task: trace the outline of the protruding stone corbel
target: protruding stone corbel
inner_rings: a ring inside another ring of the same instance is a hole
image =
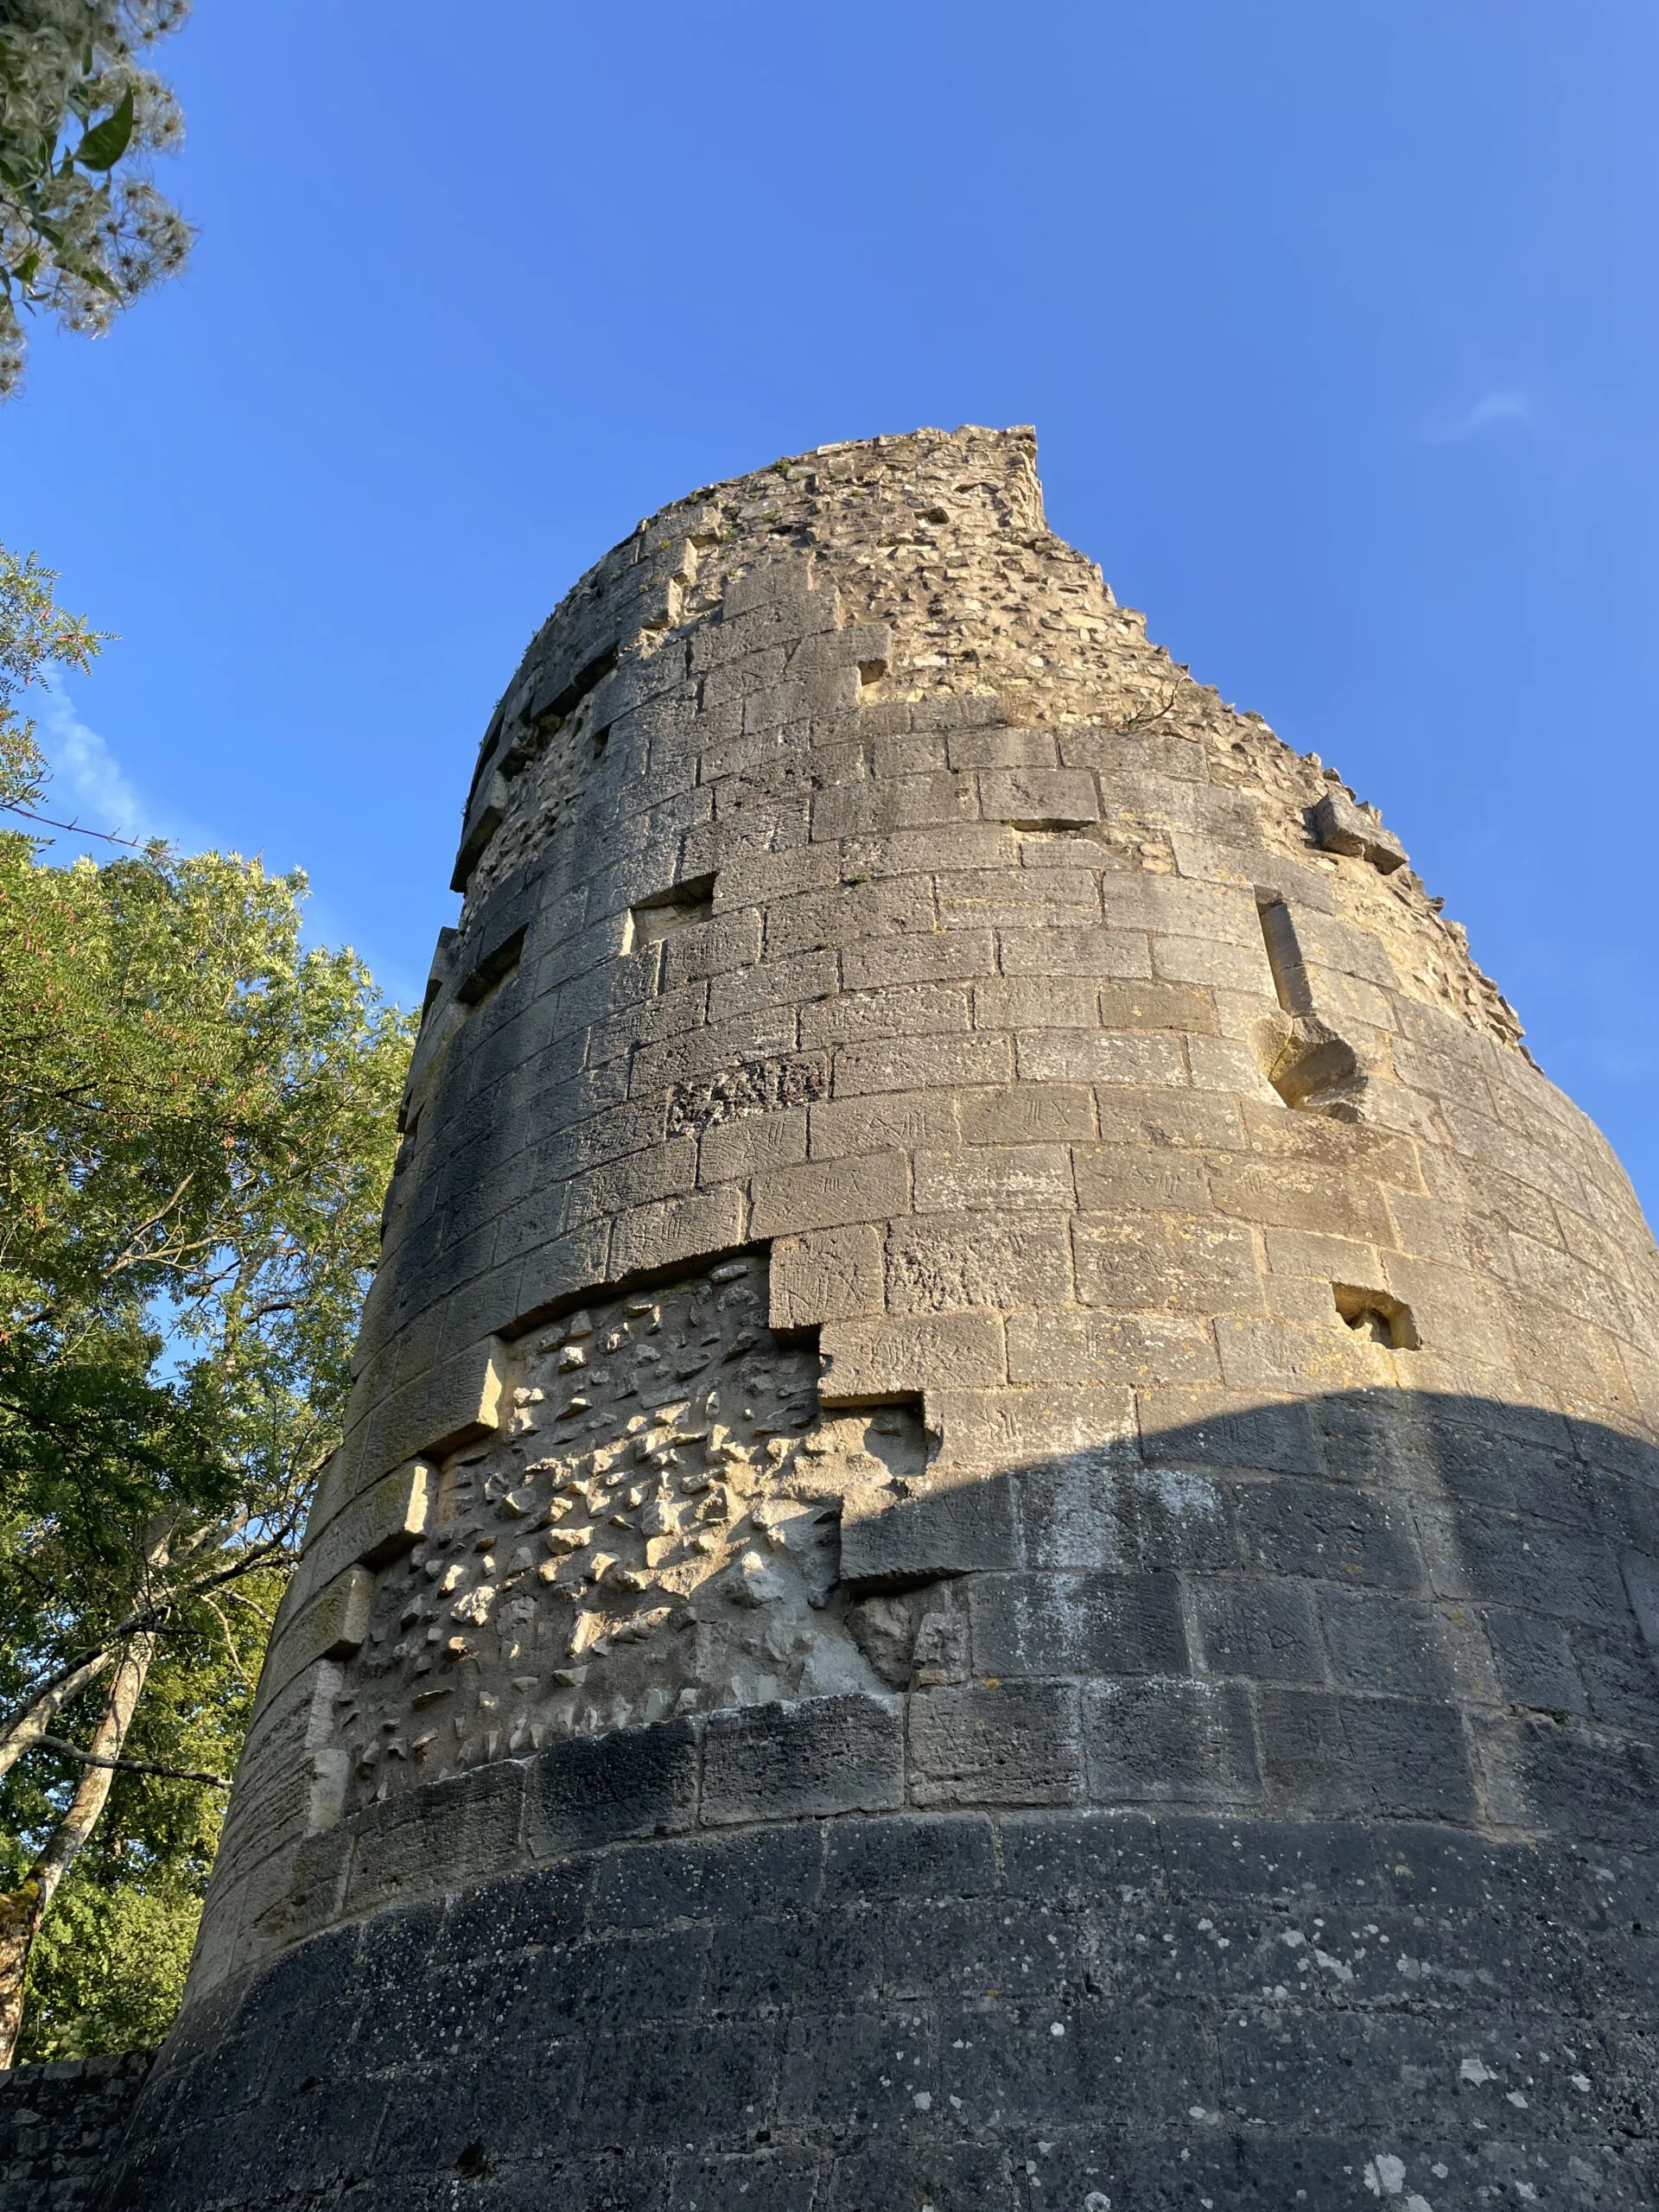
[[[1344,791],[1328,790],[1312,809],[1311,825],[1319,844],[1327,851],[1365,860],[1385,875],[1404,866],[1407,857],[1403,846],[1383,825],[1375,809],[1352,800]]]

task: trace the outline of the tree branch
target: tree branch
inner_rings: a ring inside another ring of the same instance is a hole
[[[255,1614],[269,1632],[274,1627],[274,1616],[268,1612],[244,1592],[227,1587],[223,1593],[226,1599],[238,1604]]]
[[[10,1766],[37,1740],[60,1707],[85,1689],[113,1663],[117,1647],[114,1640],[66,1663],[0,1726],[0,1777],[10,1770]]]
[[[106,1667],[117,1650],[133,1637],[164,1629],[172,1612],[188,1599],[232,1582],[283,1554],[287,1538],[281,1535],[254,1546],[219,1572],[176,1586],[117,1624],[99,1644],[79,1653],[41,1680],[24,1702],[0,1721],[0,1774],[4,1772],[36,1735],[28,1729],[26,1743],[16,1740],[46,1699],[54,1700],[51,1709],[82,1688]]]
[[[209,1595],[201,1600],[216,1621],[226,1656],[234,1675],[245,1681],[245,1673],[226,1616],[216,1599]]]
[[[67,1740],[44,1734],[35,1738],[34,1747],[42,1747],[90,1766],[202,1783],[226,1789],[231,1788],[230,1779],[206,1770],[187,1770],[154,1762],[105,1757],[84,1751]]]
[[[46,817],[26,806],[11,801],[0,805],[0,810],[19,814],[32,821],[74,834],[121,845],[139,852],[149,852],[163,841],[156,839],[143,841],[130,840],[115,834],[89,829],[76,822],[63,823]],[[8,198],[5,204],[15,207],[16,204]]]

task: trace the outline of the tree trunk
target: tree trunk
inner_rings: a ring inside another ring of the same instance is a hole
[[[18,1890],[0,1897],[0,2068],[11,2066],[22,2024],[25,1978],[32,1947],[62,1880],[92,1833],[106,1803],[115,1773],[109,1766],[86,1766],[68,1807],[41,1855]],[[118,1758],[156,1648],[156,1637],[148,1635],[134,1638],[119,1662],[89,1748],[99,1758]]]
[[[93,1655],[34,1700],[0,1735],[0,1777],[3,1777],[16,1762],[50,1730],[55,1713],[112,1665],[118,1654],[112,1646]]]
[[[177,1516],[159,1517],[145,1533],[138,1606],[125,1618],[110,1628],[106,1643],[69,1662],[26,1703],[0,1720],[0,1778],[49,1732],[57,1713],[115,1664],[124,1643],[149,1636],[181,1604],[230,1583],[268,1560],[288,1558],[281,1535],[264,1540],[237,1556],[207,1571],[203,1564],[219,1558],[224,1546],[245,1529],[247,1516],[239,1513],[227,1520],[205,1524],[180,1542]],[[183,1572],[181,1563],[194,1561],[194,1578]]]
[[[137,1624],[131,1618],[111,1630],[106,1643],[61,1673],[0,1730],[0,1777],[48,1731],[57,1711],[86,1688],[115,1662]],[[142,1541],[142,1567],[137,1588],[140,1600],[155,1590],[158,1576],[170,1565],[170,1548],[180,1525],[176,1514],[157,1516],[145,1529]],[[149,1662],[153,1637],[143,1658],[139,1676],[140,1688]],[[145,1618],[152,1625],[156,1609],[152,1606]],[[105,1713],[113,1709],[113,1694]]]

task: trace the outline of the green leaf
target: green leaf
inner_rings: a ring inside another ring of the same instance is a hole
[[[78,252],[60,249],[57,255],[58,265],[62,271],[78,282],[121,301],[124,296],[118,284],[94,262]]]
[[[134,95],[130,86],[118,105],[105,118],[86,134],[75,153],[76,162],[91,169],[106,171],[112,168],[127,149],[133,134],[135,118]]]

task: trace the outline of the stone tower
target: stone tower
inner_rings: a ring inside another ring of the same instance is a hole
[[[552,2207],[555,2212],[1148,2212],[1151,2207],[1651,2207],[1659,1991],[1659,1373],[1654,1244],[1609,1147],[1528,1059],[1514,1016],[1378,819],[1336,776],[1192,681],[1044,521],[1030,433],[969,429],[830,447],[692,496],[643,524],[575,587],[540,632],[483,738],[414,1065],[351,1417],[271,1646],[181,2021],[154,2075],[109,2202],[137,2212]]]

